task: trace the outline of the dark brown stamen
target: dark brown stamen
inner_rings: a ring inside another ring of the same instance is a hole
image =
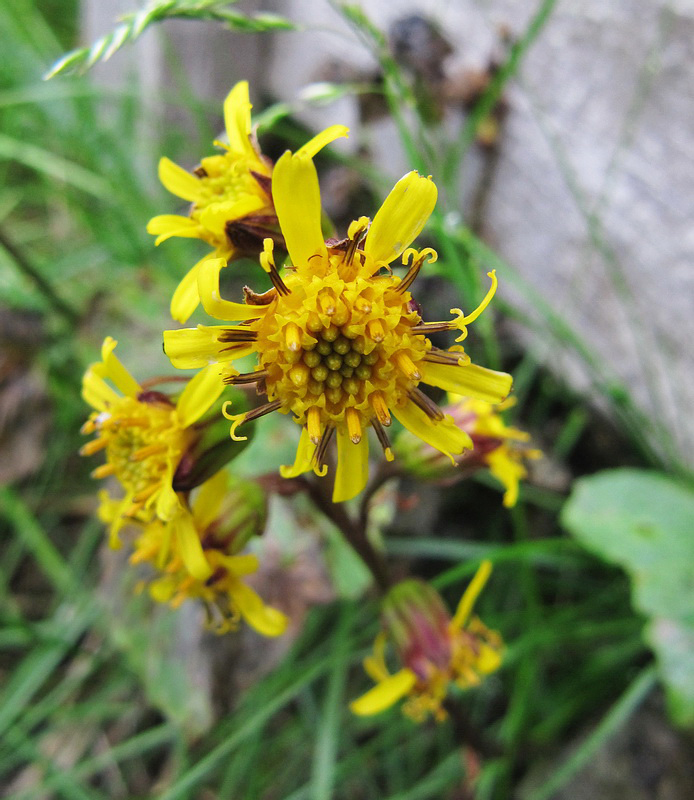
[[[444,415],[441,409],[426,395],[416,387],[408,392],[410,399],[433,420],[439,421],[443,419]]]
[[[403,293],[409,288],[416,278],[426,257],[419,257],[412,265],[396,289],[397,293]]]
[[[227,343],[232,342],[236,343],[247,342],[255,342],[257,339],[257,332],[252,330],[236,328],[229,328],[222,331],[218,337],[218,341],[221,343]]]
[[[197,166],[193,171],[194,174],[199,178],[203,178],[208,176],[208,174],[204,167],[200,166]]]
[[[230,220],[225,223],[225,230],[227,237],[236,250],[249,256],[256,255],[262,247],[262,243],[265,238],[270,238],[281,248],[285,249],[285,243],[282,234],[276,230],[277,223],[276,218],[259,216],[250,221],[246,217],[242,220]]]
[[[447,332],[453,330],[458,330],[451,322],[430,323],[423,322],[412,327],[411,332],[415,334],[432,334],[442,332]]]
[[[378,418],[374,417],[371,421],[371,423],[376,433],[378,439],[385,453],[387,451],[391,448],[390,442],[386,433]]]
[[[213,573],[205,582],[205,586],[211,586],[215,583],[223,578],[227,574],[225,569],[219,566]]]
[[[275,265],[270,263],[270,267],[269,276],[272,283],[275,288],[280,295],[286,296],[290,294],[290,291],[283,281]]]
[[[260,406],[246,413],[244,418],[243,423],[249,422],[273,412],[279,409],[281,405],[281,401],[277,400],[262,406]]]
[[[344,264],[351,265],[360,242],[367,227],[361,227],[356,231],[354,235],[349,241],[343,259]]]
[[[318,467],[319,468],[323,467],[326,452],[335,430],[334,426],[328,425],[325,429],[322,435],[319,443],[314,453],[314,458]]]
[[[437,348],[433,348],[424,356],[424,360],[433,363],[435,363],[458,366],[461,359],[465,360],[465,356],[463,352],[454,353],[456,352],[451,353]]]
[[[258,370],[254,372],[241,374],[224,378],[224,383],[228,385],[242,385],[255,383],[266,378],[268,374],[268,370]]]
[[[249,286],[244,286],[243,289],[246,305],[267,305],[275,299],[277,293],[274,288],[270,289],[263,293],[256,293]]]

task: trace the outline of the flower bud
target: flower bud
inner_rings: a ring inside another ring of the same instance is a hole
[[[374,654],[363,661],[365,669],[377,685],[351,704],[352,711],[359,715],[371,715],[384,710],[402,698],[407,697],[402,711],[416,721],[423,721],[430,713],[439,721],[446,717],[444,703],[451,683],[464,690],[480,683],[483,677],[499,668],[503,645],[500,635],[486,627],[479,618],[470,616],[475,601],[491,573],[491,562],[483,562],[458,604],[455,615],[451,617],[438,593],[429,584],[413,579],[402,582],[391,589],[383,602],[383,630],[374,643]],[[391,674],[385,661],[385,645],[388,640],[392,642],[401,665],[400,671]]]

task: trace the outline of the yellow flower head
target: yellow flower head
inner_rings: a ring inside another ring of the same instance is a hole
[[[221,391],[219,379],[214,369],[204,370],[189,382],[175,404],[163,393],[142,388],[115,355],[116,341],[108,336],[102,346],[102,360],[90,366],[83,377],[82,396],[95,410],[83,427],[83,433],[96,433],[96,437],[81,448],[81,455],[90,455],[104,449],[107,462],[93,471],[94,477],[100,478],[115,475],[124,490],[124,496],[111,511],[110,543],[112,547],[120,547],[118,531],[127,518],[144,514],[168,520],[177,512],[181,504],[172,486],[174,475],[182,457],[195,442],[198,435],[193,426],[219,396]]]
[[[261,532],[264,525],[264,500],[256,495],[259,491],[255,485],[236,482],[230,489],[227,472],[220,472],[199,488],[190,508],[184,506],[168,521],[155,519],[145,524],[136,544],[130,563],[150,563],[160,575],[150,582],[149,591],[153,599],[176,608],[189,599],[200,599],[206,608],[209,626],[221,634],[236,629],[241,618],[264,636],[279,636],[285,631],[288,620],[280,611],[266,605],[255,591],[242,579],[257,571],[259,564],[256,555],[238,553],[250,536]]]
[[[468,432],[474,444],[474,450],[464,454],[458,461],[463,470],[485,466],[504,487],[503,505],[507,507],[514,507],[518,498],[520,481],[525,479],[528,473],[524,461],[541,458],[543,454],[540,450],[522,446],[530,440],[530,435],[525,431],[506,425],[499,412],[511,406],[510,400],[500,404],[494,405],[477,400],[452,396],[453,405],[449,410],[462,429]]]
[[[168,331],[164,333],[165,349],[176,368],[195,368],[218,362],[226,365],[226,383],[256,383],[269,402],[243,415],[226,414],[233,420],[232,439],[240,425],[274,410],[293,415],[303,429],[294,466],[281,468],[284,477],[294,477],[311,469],[323,475],[325,449],[334,434],[337,440],[338,459],[333,501],[349,500],[363,489],[368,477],[368,428],[373,427],[388,459],[393,458],[386,431],[393,416],[417,436],[451,457],[471,446],[470,438],[419,389],[420,382],[494,402],[506,397],[511,385],[511,376],[472,365],[460,346],[445,352],[433,347],[426,334],[432,331],[458,331],[464,339],[467,323],[473,320],[491,299],[497,280],[480,307],[467,317],[456,308],[451,321],[424,324],[408,290],[425,261],[436,260],[436,253],[428,248],[418,252],[409,246],[423,228],[434,207],[438,193],[432,180],[411,172],[398,182],[373,220],[363,217],[351,223],[346,240],[324,242],[321,230],[321,204],[316,172],[310,153],[283,154],[273,173],[273,199],[291,263],[281,276],[274,263],[272,241],[266,238],[261,263],[275,287],[261,296],[247,290],[245,304],[222,300],[219,291],[220,261],[208,261],[199,274],[199,288],[203,306],[211,316],[243,324]],[[257,355],[257,368],[241,376],[230,362],[252,353]],[[409,269],[403,278],[393,276],[388,265],[399,257]]]
[[[491,573],[491,563],[485,560],[465,592],[452,620],[437,592],[427,584],[418,580],[407,580],[392,588],[383,603],[383,623],[385,631],[378,635],[374,645],[374,654],[364,659],[364,668],[377,685],[352,703],[350,707],[354,714],[366,716],[379,713],[406,696],[403,712],[419,723],[431,713],[439,722],[447,716],[443,705],[451,682],[463,690],[478,685],[485,676],[498,669],[501,664],[502,640],[498,633],[490,630],[476,617],[470,616],[473,605]],[[403,667],[391,674],[385,663],[385,647],[387,639],[392,640]]]
[[[474,449],[465,452],[455,458],[455,467],[437,451],[404,432],[396,440],[394,448],[406,471],[418,478],[448,481],[453,481],[467,477],[481,468],[488,468],[504,487],[503,505],[513,507],[518,499],[520,482],[528,476],[524,461],[542,457],[541,451],[524,446],[531,436],[525,431],[506,425],[500,413],[513,405],[513,397],[499,404],[493,404],[477,399],[449,394],[449,404],[443,407],[444,411],[450,414],[458,426],[469,435]]]
[[[225,152],[204,158],[196,170],[190,173],[167,158],[162,158],[159,164],[159,179],[171,193],[192,204],[188,216],[167,214],[156,216],[148,222],[147,231],[157,236],[156,245],[172,237],[198,238],[215,248],[189,271],[177,288],[171,303],[171,314],[177,321],[186,322],[199,303],[197,276],[202,264],[210,258],[221,258],[226,261],[249,252],[256,255],[265,236],[271,236],[281,243],[271,192],[272,162],[261,154],[252,132],[248,82],[242,81],[235,85],[224,102],[224,115],[229,144],[215,143]],[[333,126],[309,142],[307,147],[316,151],[333,139],[346,133],[344,126]]]

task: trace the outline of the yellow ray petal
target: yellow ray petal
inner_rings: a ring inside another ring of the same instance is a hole
[[[225,262],[231,256],[231,252],[223,254],[216,250],[206,255],[189,270],[180,282],[173,295],[170,306],[170,311],[172,318],[181,323],[185,323],[197,307],[200,301],[198,286],[198,276],[203,264],[210,260],[215,260],[222,257]]]
[[[165,214],[153,217],[148,223],[146,229],[149,234],[156,235],[155,246],[172,237],[199,238],[199,233],[200,229],[198,223],[188,217],[177,215]]]
[[[125,514],[128,509],[131,505],[133,500],[133,492],[128,492],[119,502],[117,508],[113,510],[113,517],[109,529],[109,548],[116,550],[122,548],[122,542],[119,535],[120,531],[127,521]]]
[[[349,128],[343,125],[338,124],[329,127],[319,133],[307,142],[296,152],[295,156],[307,156],[310,158],[314,158],[316,154],[328,144],[340,137],[349,137]]]
[[[226,471],[221,470],[198,488],[192,506],[192,513],[195,524],[199,531],[205,531],[216,519],[219,514],[223,500],[228,489],[229,475]]]
[[[307,429],[303,428],[297,449],[294,464],[290,466],[286,465],[280,466],[280,475],[284,478],[295,478],[302,474],[311,470],[313,466],[313,459],[316,447],[310,440],[310,437]]]
[[[337,440],[338,456],[333,498],[333,502],[341,502],[351,499],[362,491],[368,481],[368,439],[365,434],[357,444],[352,441],[346,427],[337,427]]]
[[[240,219],[264,208],[267,203],[258,195],[248,194],[234,201],[212,203],[203,210],[200,215],[200,225],[221,238],[226,238],[226,223]]]
[[[272,182],[273,201],[292,264],[300,268],[308,266],[310,258],[316,254],[326,259],[327,253],[321,229],[321,209],[319,184],[315,167],[310,157],[293,155],[288,150],[280,158],[274,168]]]
[[[449,626],[461,629],[467,621],[474,605],[479,595],[483,589],[492,571],[492,565],[490,561],[484,560],[481,564],[472,580],[466,589],[459,603],[454,616]]]
[[[171,520],[178,515],[182,507],[178,496],[172,487],[173,475],[174,470],[178,465],[176,464],[171,467],[167,474],[162,478],[161,487],[157,493],[152,498],[156,497],[156,513],[159,519],[166,521]]]
[[[220,374],[220,367],[215,363],[202,370],[189,381],[179,398],[177,404],[177,413],[181,427],[189,427],[205,414],[221,394],[224,388],[224,384]]]
[[[206,559],[200,540],[198,532],[194,525],[191,515],[186,511],[182,510],[172,521],[174,528],[179,554],[186,568],[191,575],[198,580],[204,581],[212,574],[212,570]]]
[[[502,445],[485,456],[485,461],[493,476],[497,478],[505,488],[503,499],[503,505],[508,508],[512,507],[516,504],[519,493],[519,482],[527,476],[527,471],[523,465],[509,456],[508,446]]]
[[[167,575],[160,578],[152,582],[149,587],[149,593],[153,600],[157,602],[166,603],[170,601],[176,590],[177,586],[176,582],[172,577]]]
[[[210,259],[201,265],[198,274],[198,290],[203,307],[208,314],[218,319],[233,321],[241,321],[260,318],[265,314],[269,306],[243,304],[221,299],[219,285],[219,275],[222,268],[226,266],[225,259]]]
[[[502,663],[502,656],[500,652],[486,643],[480,644],[480,652],[476,660],[475,666],[477,670],[483,674],[489,674],[499,669]]]
[[[350,710],[355,714],[361,716],[368,716],[380,713],[391,706],[411,691],[417,680],[415,675],[409,668],[404,668],[393,675],[380,682],[370,690],[350,704]]]
[[[108,379],[124,394],[135,398],[141,392],[141,387],[113,352],[118,342],[111,337],[106,337],[103,342],[101,352],[102,362],[93,366],[94,371],[103,377]]]
[[[190,202],[197,202],[200,197],[201,186],[199,178],[184,169],[166,157],[160,159],[158,170],[159,179],[166,189],[173,194],[181,198]]]
[[[363,661],[364,668],[368,675],[377,683],[390,677],[385,661],[385,653],[386,635],[382,630],[377,636],[374,642],[372,655],[366,657]]]
[[[475,364],[457,365],[440,364],[422,361],[420,367],[423,382],[458,394],[482,400],[488,403],[497,403],[503,400],[511,390],[512,382],[512,377],[508,374],[485,368]]]
[[[181,369],[198,369],[219,361],[231,361],[249,354],[254,351],[255,347],[253,343],[241,346],[238,350],[229,351],[229,343],[220,342],[218,338],[224,330],[229,330],[229,326],[204,326],[200,325],[195,328],[169,330],[163,332],[164,348],[174,367]]]
[[[375,216],[364,243],[364,250],[372,256],[374,260],[389,263],[403,253],[416,238],[424,227],[436,204],[437,196],[437,188],[431,179],[420,176],[413,170],[398,181]]]
[[[92,407],[99,411],[105,411],[120,399],[119,395],[99,376],[95,373],[93,369],[89,368],[83,377],[82,384],[82,397]]]
[[[229,149],[236,154],[257,158],[249,138],[251,130],[251,113],[252,105],[249,99],[249,87],[247,81],[240,81],[231,89],[224,102],[224,116],[226,132],[229,139]]]
[[[467,433],[457,428],[451,417],[447,416],[441,421],[432,421],[429,416],[409,400],[406,405],[390,409],[394,415],[410,432],[449,457],[454,464],[453,454],[460,454],[466,449],[472,448],[472,441]]]
[[[281,635],[286,629],[289,620],[283,613],[265,604],[256,592],[241,581],[237,579],[230,588],[230,595],[246,622],[258,632],[264,636],[273,637]]]
[[[224,556],[223,563],[230,572],[238,577],[241,577],[253,574],[259,569],[259,562],[258,557],[254,554],[245,554],[233,556]]]

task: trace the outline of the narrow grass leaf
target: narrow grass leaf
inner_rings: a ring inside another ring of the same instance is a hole
[[[526,800],[549,800],[579,772],[620,728],[625,724],[654,687],[656,683],[656,672],[654,667],[649,667],[641,672],[625,692],[607,713],[600,723],[569,759],[563,763],[550,779],[528,796]]]

